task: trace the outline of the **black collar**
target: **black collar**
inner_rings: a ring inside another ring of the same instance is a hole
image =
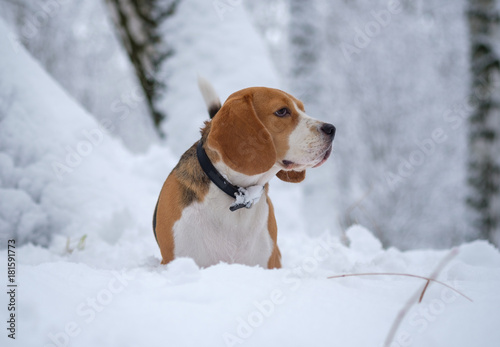
[[[200,140],[197,146],[197,157],[201,167],[205,173],[214,184],[225,193],[231,197],[236,199],[238,195],[244,194],[245,189],[237,186],[233,185],[224,178],[217,170],[211,162],[206,153],[203,147],[202,141]],[[235,211],[243,207],[251,208],[251,203],[250,206],[245,202],[240,203],[233,203],[230,207],[230,211]]]

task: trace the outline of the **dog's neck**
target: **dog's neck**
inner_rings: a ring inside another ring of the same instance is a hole
[[[233,212],[238,210],[243,207],[250,208],[259,201],[267,183],[278,171],[273,170],[260,174],[251,176],[240,173],[232,169],[221,160],[217,160],[217,162],[213,163],[219,156],[215,151],[207,150],[212,153],[212,160],[209,156],[203,145],[201,140],[196,146],[196,154],[200,167],[208,177],[219,189],[223,193],[235,199],[229,208]]]
[[[213,163],[214,166],[220,174],[221,174],[232,184],[241,187],[245,188],[253,186],[264,186],[282,169],[276,165],[269,170],[263,173],[255,175],[249,176],[232,169],[221,160],[216,161],[218,162]]]
[[[208,157],[212,164],[220,174],[232,184],[240,187],[245,188],[258,185],[264,186],[283,168],[277,165],[279,164],[274,165],[271,169],[263,173],[250,176],[239,172],[231,168],[222,160],[217,152],[209,148],[205,148],[207,157]]]

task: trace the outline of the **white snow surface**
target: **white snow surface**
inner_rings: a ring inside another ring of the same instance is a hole
[[[272,180],[270,191],[276,210],[279,231],[278,240],[283,259],[283,268],[278,270],[223,263],[202,270],[189,258],[177,259],[166,266],[160,264],[160,255],[151,230],[151,215],[162,183],[177,160],[168,147],[155,146],[145,155],[132,155],[59,87],[21,47],[13,47],[7,27],[0,22],[0,204],[0,228],[3,248],[7,239],[15,238],[20,244],[34,235],[46,235],[48,230],[53,236],[47,247],[25,244],[16,248],[16,340],[9,339],[7,327],[9,298],[6,283],[1,298],[0,315],[4,323],[0,339],[0,346],[135,346],[381,346],[398,312],[425,281],[401,276],[369,276],[327,279],[335,275],[374,272],[392,272],[428,276],[451,250],[421,250],[402,252],[394,248],[384,250],[370,231],[360,226],[350,227],[342,241],[326,234],[316,237],[308,236],[297,203],[303,198],[297,186]],[[471,298],[471,302],[442,285],[431,283],[422,303],[413,306],[402,323],[391,346],[497,346],[500,339],[500,252],[486,242],[477,241],[458,247],[458,255],[440,272],[437,278]],[[191,92],[179,74],[177,96],[182,97],[176,107],[180,114],[183,104],[197,104],[186,97],[197,92],[194,72]],[[256,70],[234,71],[230,78],[234,83],[225,83],[218,73],[220,83],[230,90]],[[248,21],[235,8],[226,18],[233,26],[239,24],[252,35]],[[263,64],[260,73],[264,85],[272,76],[271,66]],[[6,282],[7,250],[1,249],[0,264]],[[178,11],[206,11],[208,19],[211,9],[190,8],[188,1]],[[69,169],[55,173],[52,165],[57,162]],[[198,106],[204,108],[200,96]],[[86,234],[85,242],[77,243]]]
[[[67,253],[62,238],[48,249],[29,245],[17,249],[18,316],[16,341],[9,340],[3,330],[1,346],[257,346],[381,346],[397,314],[412,294],[426,283],[422,280],[393,276],[374,276],[328,279],[328,276],[350,273],[389,272],[429,275],[448,251],[421,251],[401,252],[396,249],[383,250],[372,234],[359,225],[348,229],[349,248],[327,235],[317,238],[295,235],[280,235],[280,244],[283,256],[283,269],[273,270],[223,263],[200,270],[190,258],[180,258],[165,266],[161,265],[152,238],[129,230],[113,245],[90,237],[84,249]],[[438,279],[452,286],[474,300],[469,301],[447,288],[437,284],[430,285],[421,304],[415,304],[402,323],[392,346],[497,346],[500,336],[497,325],[500,320],[500,253],[486,242],[478,241],[459,247],[458,254],[439,275]],[[8,254],[5,250],[0,253],[2,263]]]

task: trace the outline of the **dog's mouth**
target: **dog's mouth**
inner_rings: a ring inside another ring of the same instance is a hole
[[[283,160],[282,163],[282,164],[284,168],[285,169],[290,170],[298,166],[297,164],[291,161],[287,160]]]
[[[331,145],[317,158],[320,158],[318,163],[311,166],[311,164],[304,164],[296,163],[292,161],[288,160],[283,160],[282,163],[284,169],[289,170],[299,169],[302,170],[308,167],[312,167],[315,168],[321,166],[328,159],[331,154],[332,150],[332,145]]]
[[[328,149],[326,151],[323,157],[319,163],[313,166],[313,168],[315,168],[321,166],[329,157],[332,151],[332,145],[330,145]]]

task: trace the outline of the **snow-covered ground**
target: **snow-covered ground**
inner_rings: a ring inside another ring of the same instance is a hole
[[[17,250],[17,332],[15,341],[8,339],[6,329],[2,334],[2,346],[255,346],[382,346],[396,315],[414,293],[424,285],[425,281],[404,277],[382,276],[328,279],[328,276],[348,273],[389,272],[429,275],[448,251],[423,251],[401,252],[395,249],[384,250],[370,232],[360,227],[352,227],[347,233],[351,246],[345,247],[336,239],[325,236],[315,239],[299,235],[280,234],[284,268],[279,270],[267,270],[257,267],[223,264],[200,270],[190,258],[178,259],[166,266],[159,265],[156,247],[150,235],[132,231],[125,232],[115,244],[89,239],[83,250],[75,250],[70,254],[65,251],[65,240],[60,239],[48,249],[32,246],[25,246]],[[421,304],[414,305],[400,326],[393,346],[498,346],[500,313],[500,253],[489,244],[480,241],[459,247],[459,252],[437,278],[471,298],[471,302],[444,286],[431,283]],[[7,319],[6,302],[3,306],[3,320]],[[6,251],[1,251],[0,258],[6,260]]]
[[[278,241],[283,257],[283,269],[271,270],[234,264],[221,264],[200,270],[191,259],[178,259],[165,266],[160,265],[160,255],[151,230],[151,216],[160,187],[178,157],[173,138],[142,155],[132,154],[87,113],[18,45],[6,26],[0,22],[0,226],[2,246],[0,261],[4,282],[0,313],[4,326],[0,339],[2,346],[279,346],[382,346],[398,312],[426,281],[398,276],[370,276],[328,279],[334,275],[373,272],[391,272],[429,276],[450,250],[399,251],[393,248],[385,250],[371,232],[360,226],[350,227],[342,241],[326,233],[318,237],[310,237],[298,206],[303,197],[297,185],[271,181],[270,194],[274,201],[279,227]],[[402,323],[391,346],[497,346],[500,339],[500,252],[485,242],[477,241],[458,247],[458,255],[446,265],[437,278],[471,298],[473,303],[446,287],[435,283],[430,285],[421,304],[413,306]],[[180,88],[173,93],[170,127],[181,131],[178,142],[194,142],[205,113],[194,83],[199,69],[189,77],[181,62],[190,60],[181,54],[172,64],[184,72],[174,79]],[[227,62],[207,73],[224,96],[244,79],[249,83],[278,84],[252,29],[241,8],[237,6],[226,20],[243,28],[258,57],[257,68],[241,70]],[[16,239],[15,258],[15,297],[8,294],[7,273],[8,251],[5,247],[9,239]],[[15,313],[15,341],[9,337],[10,313]],[[179,33],[186,43],[195,33],[186,30]],[[215,37],[225,33],[209,23],[214,31],[204,33]],[[199,51],[198,58],[210,55],[210,46]],[[47,247],[21,243],[36,239]],[[230,60],[243,59],[247,52],[243,51],[240,58],[234,51]],[[174,118],[188,115],[192,112],[198,113],[192,119]],[[203,11],[185,6],[178,11]],[[15,304],[16,311],[8,311],[10,303]]]

